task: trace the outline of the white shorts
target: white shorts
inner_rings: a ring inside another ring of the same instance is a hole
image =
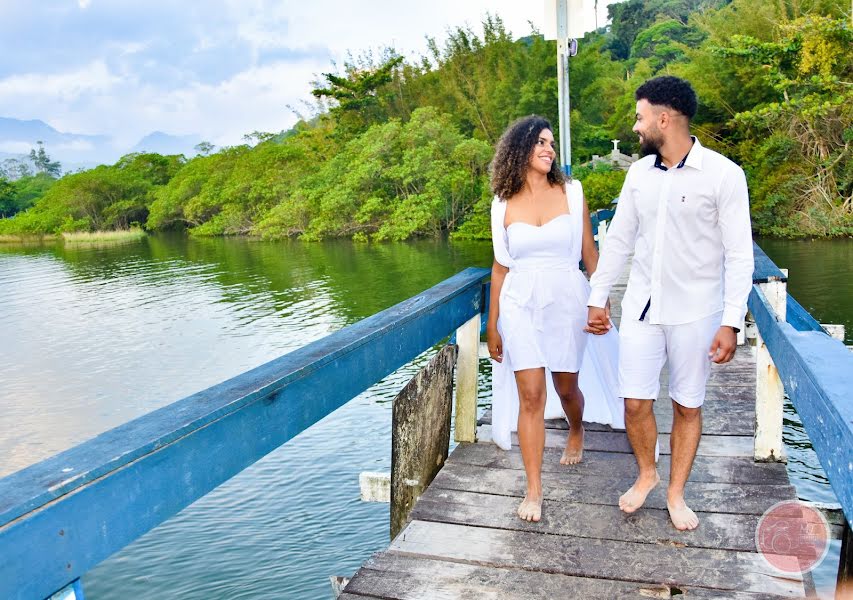
[[[706,383],[710,374],[711,365],[709,350],[721,322],[722,312],[693,322],[677,325],[653,325],[643,321],[624,318],[620,325],[619,381],[621,397],[637,399],[657,399],[660,389],[660,372],[665,363],[669,361],[669,394],[671,399],[683,406],[690,408],[698,408],[704,403]]]

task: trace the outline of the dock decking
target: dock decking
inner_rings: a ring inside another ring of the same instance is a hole
[[[762,599],[805,596],[812,587],[809,576],[782,576],[768,565],[756,549],[755,532],[761,515],[776,502],[797,498],[783,463],[756,463],[753,459],[756,368],[750,346],[740,346],[733,362],[713,368],[704,409],[703,437],[686,491],[686,499],[702,521],[697,531],[679,532],[670,523],[665,506],[672,410],[665,382],[655,406],[661,451],[658,467],[663,482],[648,497],[645,507],[632,515],[624,515],[617,506],[618,496],[632,484],[637,470],[625,432],[590,423],[586,425],[584,462],[569,467],[558,464],[567,433],[566,421],[548,421],[543,469],[543,515],[539,524],[519,520],[515,511],[526,490],[523,465],[517,444],[507,453],[490,442],[490,412],[481,418],[477,443],[460,443],[412,510],[409,523],[386,550],[371,557],[350,581],[340,598],[346,600],[369,598],[395,599],[460,598],[526,599],[655,597]],[[624,284],[610,294],[615,301],[624,291]]]

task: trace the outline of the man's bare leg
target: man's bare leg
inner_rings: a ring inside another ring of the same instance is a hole
[[[543,457],[545,436],[544,413],[546,397],[545,376],[545,368],[535,368],[515,372],[519,396],[518,439],[527,478],[527,493],[517,511],[520,518],[527,521],[538,522],[541,517],[542,491],[541,484],[541,468]]]
[[[639,471],[637,479],[631,488],[619,498],[619,506],[622,511],[630,514],[639,509],[644,503],[649,492],[656,487],[660,480],[655,463],[655,450],[657,439],[657,428],[653,408],[653,400],[625,398],[625,415],[626,431],[636,459]]]
[[[686,504],[684,500],[684,489],[690,474],[701,436],[702,424],[702,417],[701,408],[689,408],[682,406],[673,400],[673,421],[671,439],[671,450],[672,454],[670,480],[667,492],[667,507],[674,526],[680,530],[691,530],[696,528],[699,523],[697,516]]]
[[[566,446],[560,460],[560,464],[567,465],[577,464],[581,462],[583,454],[584,431],[582,420],[584,408],[584,397],[578,386],[578,373],[564,372],[551,373],[555,388],[560,398],[563,410],[567,417],[569,424],[569,429]]]

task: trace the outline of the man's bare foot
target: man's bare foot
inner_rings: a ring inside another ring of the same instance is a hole
[[[639,476],[632,487],[619,498],[619,508],[624,512],[630,514],[642,507],[648,494],[659,484],[660,477],[655,469],[654,478],[649,477]]]
[[[671,502],[668,498],[667,504],[667,508],[669,512],[672,523],[679,531],[687,531],[696,529],[699,524],[699,520],[694,511],[687,506],[683,498],[672,500]]]
[[[584,430],[582,426],[579,430],[570,429],[565,449],[560,460],[560,464],[565,465],[572,465],[580,463],[583,455]]]
[[[541,509],[542,499],[540,495],[538,498],[530,498],[527,495],[517,509],[518,516],[523,520],[530,522],[539,522],[541,517]]]

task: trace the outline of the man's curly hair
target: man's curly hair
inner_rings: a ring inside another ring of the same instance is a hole
[[[531,153],[543,129],[553,130],[549,122],[541,116],[532,115],[515,120],[503,134],[497,144],[495,155],[490,165],[491,177],[491,190],[502,200],[509,199],[519,192],[524,185]],[[559,165],[556,157],[547,176],[550,185],[563,185],[566,179]]]
[[[636,101],[646,99],[651,105],[666,106],[677,111],[692,120],[696,113],[698,104],[695,92],[690,84],[685,80],[672,76],[660,76],[651,79],[642,84],[635,92]]]

